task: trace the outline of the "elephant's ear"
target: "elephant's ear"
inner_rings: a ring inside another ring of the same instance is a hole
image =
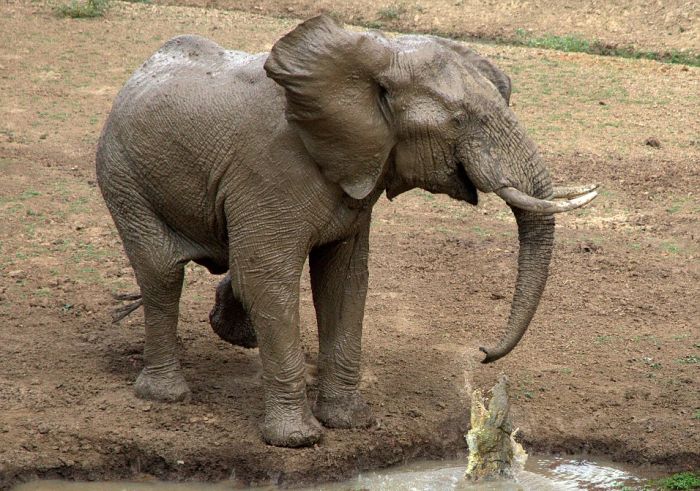
[[[476,69],[495,86],[508,105],[510,100],[512,86],[510,77],[496,65],[488,59],[482,56],[462,43],[444,38],[434,37],[435,41],[444,46],[449,48],[458,53],[462,60]]]
[[[346,193],[356,199],[363,199],[373,190],[382,174],[384,166],[393,145],[393,134],[383,114],[382,87],[375,81],[375,76],[387,68],[391,61],[391,52],[378,37],[346,31],[328,16],[321,15],[304,22],[275,43],[264,66],[268,75],[285,89],[287,104],[286,119],[298,129],[306,149],[328,179],[339,184]]]

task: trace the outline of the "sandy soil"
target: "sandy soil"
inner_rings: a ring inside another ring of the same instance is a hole
[[[111,293],[135,290],[134,279],[94,182],[93,153],[98,133],[118,88],[149,54],[172,35],[188,32],[203,34],[234,50],[265,51],[295,21],[241,12],[116,3],[103,20],[59,20],[45,4],[20,1],[0,4],[0,277],[0,490],[33,477],[201,479],[291,483],[335,479],[363,470],[421,457],[444,457],[464,454],[470,389],[491,386],[501,371],[513,381],[514,417],[528,450],[604,454],[616,460],[675,469],[690,469],[700,461],[700,344],[698,215],[700,211],[699,68],[500,46],[475,46],[512,74],[515,110],[538,143],[558,182],[601,182],[604,192],[592,206],[558,219],[557,242],[549,284],[531,329],[515,352],[494,365],[482,366],[476,347],[496,337],[505,323],[516,270],[517,234],[511,215],[499,200],[486,195],[478,208],[419,191],[378,203],[372,228],[371,281],[365,325],[363,391],[381,424],[370,430],[328,430],[320,445],[299,451],[266,447],[259,438],[262,399],[257,352],[230,347],[212,333],[207,320],[217,279],[198,267],[188,267],[180,326],[185,371],[194,393],[191,403],[170,405],[140,401],[130,387],[142,364],[142,313],[117,326],[110,325]],[[313,368],[317,344],[307,277],[303,279],[302,324],[313,398]],[[659,142],[659,148],[645,144],[651,137]]]
[[[496,39],[517,39],[522,37],[571,36],[598,42],[609,48],[631,47],[637,50],[660,52],[681,51],[700,55],[700,3],[686,0],[637,0],[631,1],[611,0],[512,0],[505,2],[498,0],[356,0],[340,1],[330,0],[153,0],[159,4],[186,5],[241,10],[270,15],[295,18],[306,18],[325,11],[348,23],[401,31],[433,32],[456,37]]]

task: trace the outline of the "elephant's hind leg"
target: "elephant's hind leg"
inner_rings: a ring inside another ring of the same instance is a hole
[[[173,402],[187,399],[191,393],[183,375],[178,357],[177,325],[184,270],[182,263],[155,270],[145,269],[141,266],[133,265],[141,287],[145,319],[145,335],[144,357],[145,365],[134,384],[136,395],[144,399]]]
[[[209,315],[210,323],[215,333],[222,339],[232,344],[248,348],[254,348],[258,346],[257,339],[250,317],[241,304],[235,297],[232,290],[230,275],[227,274],[225,278],[220,282],[216,290],[215,304]]]
[[[140,288],[144,310],[145,324],[144,367],[134,385],[136,396],[146,399],[164,401],[180,401],[189,397],[190,391],[182,373],[178,357],[177,328],[180,298],[184,275],[184,265],[187,261],[187,257],[167,226],[161,222],[137,196],[132,196],[124,203],[107,201],[118,211],[112,213]]]

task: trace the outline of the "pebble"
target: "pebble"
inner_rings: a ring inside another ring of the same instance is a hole
[[[653,148],[659,148],[661,147],[661,143],[658,139],[654,137],[650,137],[645,140],[645,145],[649,146]]]

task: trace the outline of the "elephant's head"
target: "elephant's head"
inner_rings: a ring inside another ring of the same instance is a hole
[[[456,42],[425,36],[406,36],[392,39],[375,32],[362,33],[346,31],[329,17],[319,16],[301,24],[275,44],[265,64],[266,73],[286,90],[287,119],[298,131],[307,150],[329,180],[338,183],[351,198],[362,199],[380,187],[385,188],[389,199],[415,186],[477,204],[477,191],[494,192],[511,206],[518,225],[520,245],[517,282],[506,334],[494,349],[482,349],[486,354],[485,362],[495,361],[512,350],[524,334],[537,307],[547,278],[553,242],[554,222],[553,213],[573,209],[594,199],[596,186],[553,189],[550,177],[538,154],[536,147],[508,106],[511,80],[493,64]],[[575,198],[567,201],[550,201],[557,197]]]

